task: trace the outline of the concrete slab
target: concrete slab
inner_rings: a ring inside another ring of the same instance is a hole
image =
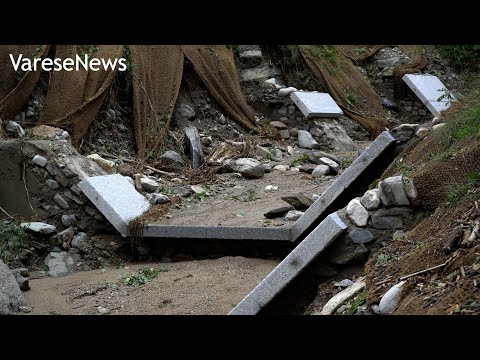
[[[334,99],[327,93],[311,92],[296,91],[296,92],[291,93],[290,97],[301,111],[305,117],[309,118],[318,117],[322,117],[337,118],[343,115],[343,111],[341,109],[336,103]]]
[[[78,185],[85,195],[110,222],[119,232],[124,237],[128,236],[129,230],[128,224],[132,220],[140,216],[150,208],[150,203],[139,193],[136,190],[132,184],[119,174],[89,177],[81,181]]]
[[[178,225],[146,224],[144,228],[143,237],[160,238],[177,238],[200,239],[218,239],[241,240],[269,240],[290,241],[290,228],[265,228],[243,227],[200,226]]]
[[[435,116],[439,114],[440,112],[449,108],[451,104],[450,102],[444,102],[446,101],[440,102],[434,101],[430,101],[426,104],[425,104],[428,110]]]
[[[388,131],[384,131],[364,150],[360,156],[356,158],[354,162],[344,171],[338,179],[343,184],[345,188],[349,187],[366,169],[369,166],[382,154],[389,148],[395,144],[395,139]]]
[[[252,315],[256,314],[264,307],[290,283],[309,264],[332,242],[342,233],[346,230],[347,226],[339,217],[335,212],[326,218],[265,278],[228,314],[234,315],[237,314]]]
[[[436,76],[428,74],[405,74],[402,79],[417,96],[433,115],[438,115],[441,111],[446,109],[450,106],[451,102],[456,100],[446,87]],[[454,98],[453,99],[446,97],[447,93]]]
[[[194,239],[198,238],[203,239],[208,239],[207,232],[208,226],[197,226],[175,225],[149,224],[144,225],[143,235],[144,237],[159,238],[181,238]]]
[[[388,131],[383,131],[370,145],[327,189],[305,212],[304,215],[297,220],[292,227],[291,234],[292,241],[297,240],[299,236],[307,230],[324,212],[360,175],[364,173],[367,169],[375,160],[395,143],[395,140]]]
[[[293,225],[291,229],[291,241],[295,241],[322,215],[325,211],[345,190],[345,188],[338,178],[337,178],[307,210],[304,213]]]

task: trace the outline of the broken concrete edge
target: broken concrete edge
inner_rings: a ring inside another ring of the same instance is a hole
[[[145,224],[143,230],[143,236],[146,238],[174,238],[197,239],[214,239],[237,240],[261,240],[284,241],[290,241],[291,237],[291,228],[267,228],[245,227],[211,226],[179,225]]]
[[[139,193],[135,189],[133,185],[129,182],[121,174],[108,175],[89,177],[79,182],[78,186],[84,194],[116,229],[124,237],[129,236],[129,223],[140,216],[150,208],[149,202]],[[105,191],[104,182],[117,189],[116,193]],[[112,202],[117,206],[112,205]],[[125,187],[120,189],[123,185]]]
[[[337,213],[333,213],[328,216],[277,266],[234,308],[230,311],[229,315],[254,315],[260,312],[264,308],[297,276],[324,250],[341,234],[347,229],[347,225],[341,220]]]
[[[381,155],[393,145],[395,144],[395,139],[388,131],[384,131],[364,151],[327,189],[305,212],[292,226],[291,235],[291,240],[295,241],[318,219],[319,219],[332,203],[339,198],[346,189],[350,187],[355,180]]]

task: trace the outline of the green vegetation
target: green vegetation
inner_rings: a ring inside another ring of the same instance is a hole
[[[238,45],[227,45],[226,44],[227,48],[233,49],[232,50],[235,56],[239,56],[240,52],[240,46]]]
[[[290,163],[290,167],[295,167],[299,165],[304,163],[308,163],[309,161],[309,156],[307,154],[303,154],[301,157],[295,160]]]
[[[379,254],[377,258],[377,262],[379,263],[388,262],[386,261],[390,260],[390,256],[385,254]]]
[[[149,268],[143,268],[136,271],[138,272],[126,274],[122,276],[122,284],[129,286],[138,286],[143,285],[151,281],[157,277],[160,272],[167,272],[169,269],[157,268],[159,269]]]
[[[301,58],[301,54],[300,50],[299,45],[280,45],[279,47],[283,60],[284,65],[286,65],[292,67],[298,64],[299,59]]]
[[[347,94],[346,98],[348,105],[353,106],[354,106],[357,100],[357,99],[356,95],[352,94]]]
[[[358,294],[351,304],[350,308],[348,308],[347,313],[347,315],[355,315],[357,312],[359,306],[363,305],[366,301],[366,291],[362,291],[362,292]]]
[[[480,186],[480,174],[476,173],[470,173],[465,182],[455,182],[449,186],[445,196],[445,204],[452,204],[457,202],[462,199],[465,195],[473,189]]]
[[[405,163],[403,163],[398,169],[398,174],[404,176],[404,177],[408,177],[410,176],[413,169],[412,167]]]
[[[34,57],[35,57],[40,54],[43,49],[44,45],[37,45],[32,55]]]
[[[19,258],[20,254],[23,249],[28,249],[29,246],[28,237],[22,228],[20,228],[17,224],[4,220],[0,222],[0,258],[7,263],[15,260]]]
[[[441,55],[449,60],[452,65],[460,69],[465,69],[480,70],[480,45],[440,45],[436,46]]]
[[[125,266],[125,262],[119,257],[114,253],[111,258],[111,260],[113,264],[117,269],[124,268]]]
[[[247,190],[247,192],[243,193],[242,196],[242,201],[245,202],[255,201],[258,197],[255,189],[251,188],[252,189]]]
[[[132,73],[134,68],[134,66],[132,58],[132,53],[130,48],[127,44],[124,48],[124,55],[123,55],[126,60],[127,72],[128,73]]]
[[[85,54],[86,55],[89,57],[91,57],[95,52],[99,50],[98,46],[94,45],[78,45],[77,44],[76,49],[77,54],[81,56],[82,58]]]

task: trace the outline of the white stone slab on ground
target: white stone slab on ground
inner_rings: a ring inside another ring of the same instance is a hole
[[[449,108],[452,101],[456,100],[441,81],[436,76],[428,74],[405,74],[402,79],[417,96],[433,115],[437,116],[440,112]]]
[[[296,91],[291,93],[290,97],[301,111],[305,117],[309,118],[320,117],[337,118],[343,115],[341,108],[337,105],[334,99],[327,93],[312,92],[300,91]]]
[[[134,186],[120,174],[90,177],[81,181],[78,186],[88,198],[97,208],[124,237],[128,236],[129,230],[128,222],[140,216],[150,208],[150,204],[143,195],[136,191]]]

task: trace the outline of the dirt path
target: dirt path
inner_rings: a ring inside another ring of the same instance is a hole
[[[110,268],[77,273],[61,278],[48,278],[34,279],[30,281],[31,290],[24,293],[28,304],[34,310],[29,314],[99,314],[98,306],[107,309],[109,314],[123,314],[144,315],[151,314],[174,315],[195,314],[199,315],[226,314],[247,295],[280,261],[239,257],[224,257],[213,260],[203,260],[173,263],[155,263],[130,265],[121,269]],[[157,277],[149,283],[137,287],[124,285],[121,281],[121,276],[145,267],[161,268],[168,271],[159,273]]]

